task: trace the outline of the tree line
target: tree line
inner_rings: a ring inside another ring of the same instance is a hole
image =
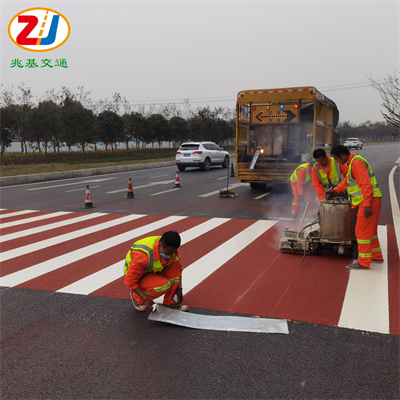
[[[83,87],[78,87],[78,93],[64,86],[61,91],[48,90],[38,102],[34,103],[31,89],[22,84],[18,86],[19,92],[15,93],[13,88],[2,88],[0,95],[0,137],[1,153],[15,141],[21,141],[21,151],[26,152],[28,142],[34,150],[46,153],[49,149],[57,153],[63,145],[70,149],[75,146],[84,151],[89,146],[94,146],[96,151],[96,142],[103,142],[106,149],[114,150],[117,142],[125,143],[126,148],[129,149],[129,142],[134,141],[138,149],[141,144],[157,144],[160,149],[164,141],[174,145],[190,140],[196,141],[207,140],[219,143],[233,141],[235,137],[235,121],[232,110],[228,108],[204,106],[192,111],[189,101],[185,101],[183,110],[173,103],[163,105],[157,108],[153,103],[147,110],[144,105],[138,105],[136,111],[132,111],[129,102],[116,92],[111,101],[102,99],[95,103],[89,98],[90,92],[85,92]]]
[[[339,141],[344,142],[348,138],[358,138],[362,141],[369,142],[380,142],[398,140],[400,139],[399,134],[399,127],[385,121],[383,122],[374,122],[368,121],[357,125],[353,124],[349,121],[339,122],[339,123],[336,129],[339,135]]]

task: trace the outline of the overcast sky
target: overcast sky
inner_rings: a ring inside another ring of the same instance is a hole
[[[200,105],[234,107],[237,93],[242,90],[313,86],[337,103],[340,113],[340,120],[358,124],[368,121],[383,121],[380,94],[369,86],[368,77],[379,79],[399,72],[400,26],[399,1],[368,1],[340,2],[314,1],[204,2],[184,1],[178,2],[86,1],[1,1],[1,84],[17,86],[24,82],[38,98],[48,89],[60,90],[63,85],[75,89],[80,85],[90,92],[92,100],[111,99],[115,91],[128,99],[132,104],[180,102],[189,97],[193,109]],[[63,14],[71,25],[71,34],[67,42],[59,48],[45,53],[32,52],[21,49],[12,42],[7,31],[9,22],[20,11],[33,7],[49,7]],[[10,68],[13,59],[20,59],[24,63],[34,57],[41,66],[40,59],[66,59],[68,68]]]

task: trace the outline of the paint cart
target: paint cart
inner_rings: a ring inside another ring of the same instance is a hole
[[[316,255],[325,250],[330,250],[338,254],[348,256],[352,255],[354,259],[358,259],[358,248],[355,233],[355,229],[357,214],[357,210],[352,208],[348,199],[341,196],[321,201],[318,218],[310,223],[303,226],[304,218],[307,208],[307,206],[302,219],[299,230],[293,230],[285,229],[284,236],[280,239],[279,248],[281,252],[286,253],[309,255]]]

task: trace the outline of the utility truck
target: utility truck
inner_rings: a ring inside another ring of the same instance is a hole
[[[236,178],[242,182],[249,182],[252,189],[264,189],[268,183],[290,182],[290,177],[297,166],[303,163],[312,161],[312,153],[315,148],[324,148],[328,156],[333,146],[337,144],[337,140],[335,132],[339,117],[339,112],[335,103],[312,86],[287,88],[243,91],[238,92],[236,110]]]

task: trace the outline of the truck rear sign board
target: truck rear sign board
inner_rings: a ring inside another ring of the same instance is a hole
[[[264,106],[253,106],[252,117],[252,123],[257,124],[263,124],[274,123],[272,124],[281,123],[295,123],[295,124],[299,123],[299,114],[298,109],[296,109],[292,106],[287,106],[287,104],[283,110],[279,105]]]

